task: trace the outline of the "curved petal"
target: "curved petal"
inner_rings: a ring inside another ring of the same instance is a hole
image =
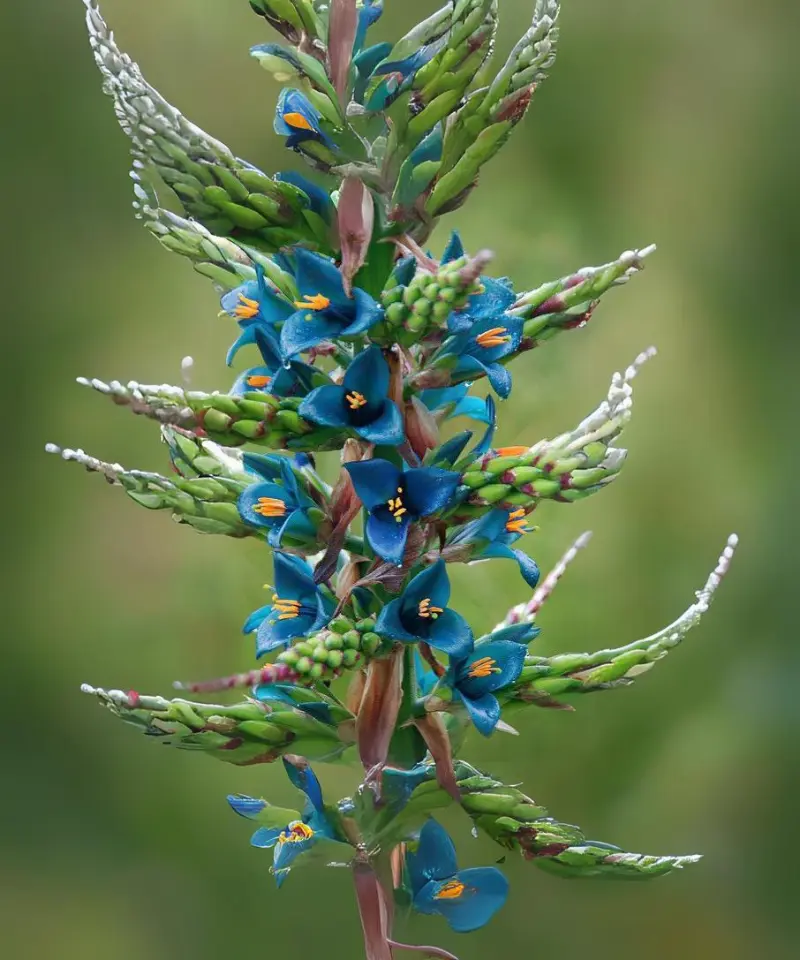
[[[342,386],[326,385],[314,389],[303,400],[298,409],[299,415],[320,425],[343,428],[349,427],[349,421],[345,408],[345,395],[346,391]]]
[[[400,614],[403,602],[400,598],[391,601],[382,608],[375,625],[374,631],[379,635],[407,642],[413,642],[420,639],[407,630],[400,619]]]
[[[512,552],[518,564],[524,580],[530,587],[535,588],[539,582],[540,576],[540,570],[537,563],[523,551],[519,549],[513,549]]]
[[[484,399],[479,397],[465,396],[456,406],[450,415],[451,418],[462,416],[481,422],[489,424],[491,422],[490,417],[490,412]]]
[[[295,509],[289,515],[279,530],[274,531],[276,541],[274,545],[278,547],[287,536],[301,543],[306,543],[315,540],[317,535],[317,529],[304,509]]]
[[[379,398],[385,398],[388,392],[390,376],[388,367],[381,350],[378,346],[372,346],[356,355],[346,371],[342,383],[345,392],[358,391],[373,402]]]
[[[232,365],[239,350],[244,346],[250,344],[255,343],[255,332],[257,325],[256,323],[249,323],[243,327],[240,333],[229,349],[226,355],[226,363],[229,367]]]
[[[312,618],[304,615],[296,616],[281,620],[278,613],[274,613],[261,623],[256,634],[256,657],[258,658],[287,644],[293,639],[306,635],[313,630],[314,624]]]
[[[244,467],[250,472],[257,474],[267,481],[274,481],[282,476],[282,468],[281,464],[284,458],[281,456],[266,454],[244,453],[242,460]]]
[[[442,256],[441,263],[445,264],[464,256],[465,252],[460,236],[457,230],[453,230],[443,252]]]
[[[318,778],[307,763],[296,765],[283,758],[283,765],[288,778],[294,786],[305,794],[314,809],[320,813],[324,813],[324,806],[321,787]]]
[[[275,174],[273,179],[291,184],[304,192],[309,200],[310,208],[327,222],[331,222],[335,209],[328,192],[302,175],[293,171],[283,171]]]
[[[393,401],[386,399],[383,404],[383,409],[379,416],[367,424],[353,427],[356,433],[368,441],[377,445],[390,446],[398,445],[404,441],[405,437],[403,419],[399,409]]]
[[[273,870],[275,871],[277,880],[279,871],[287,871],[293,862],[303,853],[307,851],[313,846],[316,841],[316,837],[312,836],[308,838],[295,840],[286,840],[278,843],[275,847],[273,862]]]
[[[407,862],[412,889],[416,894],[430,881],[440,881],[452,877],[457,871],[456,852],[452,841],[443,827],[436,820],[428,819],[420,831],[419,841],[416,852],[407,854]]]
[[[496,508],[479,518],[469,522],[457,530],[449,539],[449,543],[453,544],[460,543],[478,543],[484,541],[490,544],[505,534],[505,529],[508,518],[509,510]]]
[[[462,334],[467,332],[476,321],[475,317],[465,309],[455,310],[449,315],[447,322],[447,328],[449,333],[454,334]]]
[[[346,305],[350,302],[344,290],[341,273],[334,263],[327,258],[297,246],[293,252],[295,260],[295,279],[301,297],[314,296],[319,293],[336,305]]]
[[[281,368],[283,360],[278,339],[274,332],[270,329],[259,325],[254,326],[254,334],[255,342],[261,354],[264,364],[268,366],[273,372]]]
[[[412,579],[403,592],[403,604],[415,608],[424,600],[429,600],[432,606],[446,608],[450,597],[450,585],[445,561],[440,558]]]
[[[461,659],[469,654],[473,646],[473,633],[468,623],[462,616],[452,609],[445,609],[432,624],[427,640],[431,647],[443,651],[450,657]]]
[[[444,443],[435,451],[432,462],[433,465],[438,465],[451,466],[458,459],[473,435],[472,431],[467,430],[456,435]]]
[[[302,558],[282,552],[275,552],[273,559],[276,593],[283,599],[298,599],[312,597],[316,600],[317,588],[313,580],[313,572],[311,568]]]
[[[484,455],[490,448],[493,440],[497,425],[496,410],[496,405],[492,397],[490,396],[485,399],[485,413],[484,422],[487,423],[487,428],[484,433],[482,438],[470,452],[470,456],[472,461]]]
[[[242,633],[247,634],[254,632],[269,615],[272,611],[272,605],[266,605],[259,608],[249,615],[242,628]]]
[[[518,623],[498,629],[492,632],[491,637],[492,641],[510,641],[526,645],[541,633],[541,628],[534,624],[528,623]]]
[[[303,307],[290,315],[282,327],[280,344],[282,352],[287,358],[316,346],[323,341],[337,338],[342,328],[340,322],[330,318],[324,310],[315,311]]]
[[[389,461],[380,459],[370,460],[344,464],[344,468],[349,473],[358,496],[366,508],[370,510],[387,503],[389,499],[395,497],[403,476],[402,471]]]
[[[398,522],[387,513],[387,519],[382,519],[371,512],[366,525],[366,536],[374,552],[387,562],[398,565],[402,564],[411,519],[407,513]]]
[[[491,363],[486,366],[486,374],[490,384],[500,398],[506,399],[510,394],[512,386],[512,378],[510,372],[503,366],[498,363]]]
[[[462,700],[475,727],[485,737],[489,737],[495,729],[501,714],[500,704],[494,695],[490,693],[486,693],[474,699],[467,696],[462,696]]]
[[[507,278],[494,278],[482,276],[481,281],[483,292],[472,296],[468,301],[467,310],[476,320],[503,315],[508,308],[515,302],[517,296]]]
[[[237,794],[238,795],[228,795],[227,800],[233,811],[244,818],[252,819],[264,810],[267,805],[266,801],[260,798],[254,798],[249,796]]]
[[[521,673],[527,651],[523,644],[510,640],[492,640],[477,645],[470,657],[458,666],[456,677],[456,688],[467,698],[481,697],[486,693],[494,692],[514,682]],[[490,663],[493,672],[471,676],[475,665],[481,663]]]
[[[469,386],[466,382],[453,386],[438,388],[430,388],[422,390],[418,395],[419,399],[429,410],[434,411],[452,404],[457,405],[467,397]]]
[[[259,827],[254,833],[251,838],[250,843],[252,846],[260,848],[270,848],[274,847],[282,832],[280,828]]]
[[[505,876],[496,867],[479,867],[466,869],[458,872],[453,879],[464,885],[464,894],[459,898],[446,897],[437,899],[434,891],[433,900],[438,906],[438,912],[443,916],[455,932],[469,932],[484,926],[505,903],[508,895],[509,884]]]
[[[428,516],[447,507],[453,499],[461,478],[460,474],[434,467],[423,467],[406,471],[404,476],[406,491],[410,507],[417,516]]]
[[[356,336],[367,331],[383,318],[383,308],[365,291],[354,287],[353,296],[355,307],[355,317],[353,321],[340,331],[342,337]]]

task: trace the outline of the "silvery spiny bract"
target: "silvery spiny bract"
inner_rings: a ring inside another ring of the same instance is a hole
[[[75,449],[47,448],[104,476],[145,508],[164,509],[201,533],[258,538],[273,555],[272,600],[244,620],[259,665],[240,674],[182,686],[195,694],[248,687],[250,696],[228,706],[84,687],[114,714],[163,744],[207,753],[237,766],[280,761],[305,802],[297,811],[235,793],[227,798],[234,812],[254,822],[251,844],[273,851],[265,865],[279,885],[306,863],[349,865],[369,960],[391,960],[394,922],[401,908],[441,914],[456,932],[485,925],[506,900],[509,884],[498,866],[460,867],[453,842],[431,814],[454,804],[465,812],[459,840],[478,830],[534,865],[559,876],[646,879],[695,862],[698,856],[645,856],[587,839],[579,828],[556,820],[526,794],[473,767],[461,756],[472,739],[514,733],[510,720],[523,708],[567,706],[568,696],[630,684],[679,643],[705,612],[734,552],[734,536],[689,610],[659,633],[615,649],[544,657],[535,654],[536,616],[587,534],[541,582],[537,563],[518,544],[539,501],[574,502],[597,492],[617,477],[627,453],[617,442],[631,414],[631,382],[652,349],[614,376],[606,399],[575,428],[528,446],[497,447],[494,440],[498,404],[512,393],[512,359],[557,335],[586,325],[604,293],[638,273],[652,247],[626,252],[615,260],[523,291],[489,274],[490,252],[467,253],[454,230],[437,256],[427,245],[438,220],[466,203],[485,165],[509,138],[556,57],[558,0],[535,0],[532,23],[499,71],[489,69],[497,21],[497,0],[454,0],[393,43],[369,43],[369,30],[382,13],[382,0],[250,0],[250,6],[279,36],[250,53],[281,85],[273,129],[308,165],[308,174],[263,172],[194,125],[147,83],[137,65],[120,50],[93,0],[84,0],[91,47],[120,125],[131,141],[136,215],[166,248],[186,257],[218,289],[232,337],[227,363],[240,369],[229,391],[204,393],[175,386],[78,380],[158,424],[172,464],[169,477],[104,462]],[[535,591],[483,636],[476,636],[451,594],[448,566],[508,560],[521,592]],[[360,762],[364,779],[351,798],[325,798],[311,762]],[[342,464],[333,487],[317,472],[317,456],[329,450]],[[455,418],[472,420],[472,429],[450,429]]]

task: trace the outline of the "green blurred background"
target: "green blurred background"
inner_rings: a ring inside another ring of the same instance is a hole
[[[586,527],[596,535],[542,616],[541,652],[586,649],[627,642],[666,624],[692,600],[732,529],[742,535],[740,553],[711,613],[681,648],[633,688],[584,698],[575,714],[533,710],[519,720],[522,737],[470,742],[468,758],[523,787],[561,819],[581,824],[590,835],[643,853],[706,853],[692,870],[642,885],[563,882],[512,858],[510,903],[490,927],[461,939],[436,919],[414,918],[399,931],[403,939],[442,943],[469,960],[499,951],[570,958],[788,958],[797,896],[798,710],[793,514],[785,505],[795,481],[798,215],[797,2],[717,0],[569,0],[564,4],[560,60],[510,144],[487,168],[467,209],[449,218],[470,247],[496,250],[496,269],[522,289],[655,240],[660,248],[643,275],[606,298],[589,326],[519,360],[513,399],[502,407],[501,443],[531,442],[572,426],[604,396],[610,374],[651,342],[661,351],[636,382],[635,417],[624,437],[632,452],[621,479],[600,496],[573,506],[544,504],[528,546],[545,570]],[[263,793],[280,804],[293,796],[279,767],[241,769],[158,747],[124,728],[77,691],[81,681],[166,693],[173,678],[213,676],[251,663],[251,641],[238,633],[243,616],[261,602],[268,557],[260,545],[207,538],[137,508],[117,491],[42,452],[48,439],[142,468],[165,469],[156,430],[74,384],[75,375],[176,382],[182,356],[193,354],[197,388],[228,385],[223,353],[232,336],[209,284],[157,245],[131,217],[127,149],[89,54],[79,0],[7,1],[0,12],[3,213],[4,345],[2,356],[5,510],[3,722],[0,935],[10,957],[101,958],[360,956],[359,926],[345,874],[310,870],[275,892],[266,855],[248,847],[248,827],[227,810],[226,792]],[[269,171],[287,164],[270,124],[277,87],[246,55],[269,32],[241,0],[106,0],[102,10],[150,80],[193,120]],[[480,629],[491,625],[527,593],[511,567],[499,564],[455,571],[461,609]],[[397,35],[434,8],[421,0],[389,1],[377,36]],[[501,0],[500,59],[527,25],[531,2]],[[453,819],[464,864],[491,862],[497,848],[470,839],[463,821]],[[355,771],[331,766],[320,773],[332,797],[352,788]]]

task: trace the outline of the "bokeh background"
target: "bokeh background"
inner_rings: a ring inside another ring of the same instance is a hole
[[[632,688],[584,698],[573,715],[539,710],[520,718],[521,737],[471,741],[469,759],[524,787],[559,818],[581,824],[594,837],[645,853],[706,853],[693,869],[643,885],[560,881],[512,858],[510,903],[492,925],[468,939],[451,934],[439,920],[417,917],[402,930],[403,938],[444,944],[470,960],[496,952],[570,958],[779,958],[791,956],[797,897],[798,738],[796,564],[797,401],[798,115],[796,52],[800,12],[795,0],[639,0],[570,0],[564,4],[560,60],[512,141],[488,168],[467,208],[450,217],[470,247],[496,250],[496,270],[524,288],[656,240],[660,248],[641,277],[605,298],[590,325],[520,359],[513,398],[502,409],[501,442],[530,442],[574,425],[605,393],[610,374],[652,342],[660,351],[636,382],[634,421],[624,436],[632,452],[621,479],[601,495],[574,506],[544,504],[528,546],[545,570],[584,528],[596,535],[541,617],[540,651],[556,652],[624,643],[661,627],[692,601],[732,529],[742,537],[740,553],[711,613],[680,649]],[[138,508],[99,479],[44,455],[48,439],[142,468],[166,467],[156,430],[74,384],[75,375],[176,382],[182,356],[193,354],[197,388],[227,385],[222,357],[232,334],[209,284],[152,240],[131,217],[126,147],[89,55],[79,0],[29,0],[0,8],[2,243],[5,313],[2,356],[4,520],[2,694],[0,932],[6,957],[74,960],[241,956],[360,956],[359,931],[350,889],[338,873],[311,870],[276,893],[265,855],[248,847],[248,826],[228,812],[224,794],[241,790],[288,802],[292,794],[279,767],[240,769],[157,747],[115,722],[77,690],[81,681],[165,693],[176,676],[213,676],[251,663],[251,642],[238,633],[243,616],[261,602],[268,557],[260,545],[206,538]],[[267,171],[287,165],[270,123],[277,87],[246,55],[268,32],[243,1],[105,0],[103,11],[151,81],[190,117]],[[526,590],[511,568],[500,563],[454,573],[462,610],[480,628],[490,627]],[[433,3],[389,1],[377,36],[397,35],[433,9]],[[529,0],[501,0],[500,59],[528,24]],[[489,863],[497,851],[454,819],[464,864]],[[330,766],[320,772],[330,795],[344,795],[354,784],[354,771]]]

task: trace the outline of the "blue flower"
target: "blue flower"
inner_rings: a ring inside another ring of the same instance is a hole
[[[524,509],[505,509],[499,508],[491,511],[480,518],[465,524],[448,541],[448,545],[474,545],[475,549],[470,559],[508,558],[516,561],[523,577],[529,586],[536,587],[541,573],[536,562],[520,549],[514,549],[512,545],[525,533],[531,530],[526,524]]]
[[[465,308],[451,313],[448,319],[448,329],[451,334],[469,329],[475,322],[492,317],[499,318],[516,301],[517,296],[507,278],[493,278],[481,276],[482,291],[470,297]],[[454,252],[460,249],[463,256],[463,249],[458,238],[458,245],[454,245],[452,236],[447,250],[453,246]]]
[[[423,404],[434,413],[451,408],[444,419],[450,419],[460,416],[464,416],[479,422],[490,423],[490,413],[483,398],[468,395],[470,383],[462,383],[457,385],[443,388],[433,388],[422,390],[418,395]]]
[[[222,310],[237,321],[242,331],[229,349],[226,359],[227,365],[231,365],[239,349],[243,346],[255,342],[256,331],[263,328],[274,329],[275,325],[283,322],[293,311],[293,306],[268,287],[263,267],[255,264],[256,280],[247,281],[234,289],[224,294],[221,299]]]
[[[453,230],[443,252],[441,263],[445,264],[461,258],[465,255],[464,247],[459,234],[457,230]]]
[[[371,296],[359,288],[354,288],[352,298],[345,291],[341,272],[330,259],[298,247],[294,252],[295,264],[295,279],[300,298],[294,303],[295,310],[287,318],[281,331],[281,348],[286,357],[308,350],[326,340],[356,337],[364,333],[383,317],[382,309]]]
[[[383,0],[362,0],[358,8],[358,15],[356,35],[353,47],[353,56],[362,50],[368,28],[372,25],[381,17],[383,10]]]
[[[468,623],[461,615],[447,606],[450,595],[450,585],[444,560],[440,559],[412,579],[398,598],[391,601],[383,607],[376,622],[375,633],[404,642],[426,641],[431,647],[439,649],[452,658],[466,658],[473,647],[473,635]]]
[[[406,805],[417,787],[422,783],[435,778],[435,765],[429,761],[422,761],[409,769],[403,769],[385,766],[381,775],[381,802],[394,812],[399,813]]]
[[[242,627],[245,634],[256,631],[256,656],[260,657],[288,643],[293,639],[321,629],[329,621],[333,606],[314,581],[311,567],[301,558],[281,552],[274,551],[275,593],[271,603],[253,612]]]
[[[252,821],[266,821],[268,825],[260,826],[251,837],[251,845],[260,848],[273,849],[273,870],[279,888],[287,877],[292,864],[297,858],[321,840],[339,840],[325,810],[320,785],[316,776],[308,765],[299,768],[284,759],[283,763],[290,781],[306,795],[304,810],[299,817],[292,817],[295,811],[272,807],[264,800],[242,795],[229,795],[227,799],[234,812]],[[283,826],[274,826],[275,820],[280,821],[282,817],[287,818]]]
[[[280,547],[283,538],[287,536],[301,543],[315,541],[318,530],[307,512],[317,505],[300,487],[296,475],[285,457],[280,460],[281,483],[276,483],[260,471],[258,461],[251,461],[245,454],[244,462],[245,466],[262,476],[266,482],[253,483],[244,490],[238,499],[237,507],[242,520],[251,526],[268,528],[268,541],[272,547]]]
[[[449,666],[446,681],[459,696],[477,730],[484,736],[490,736],[500,719],[501,707],[493,693],[511,684],[518,678],[522,670],[527,650],[525,644],[509,639],[494,639],[476,645],[472,653],[464,658],[453,658]]]
[[[369,92],[364,108],[369,111],[382,110],[389,106],[399,94],[410,86],[417,71],[431,60],[447,43],[447,35],[445,34],[427,45],[419,48],[407,56],[398,60],[382,62],[375,67],[373,73],[373,78],[384,77]]]
[[[511,375],[499,361],[517,351],[521,343],[523,322],[521,318],[503,314],[493,314],[477,321],[446,340],[440,356],[455,355],[458,359],[452,374],[454,378],[466,379],[486,374],[492,387],[500,397],[505,398],[511,393]]]
[[[387,396],[390,376],[388,367],[379,347],[373,346],[359,353],[347,368],[341,385],[321,386],[312,391],[302,402],[298,410],[299,415],[320,425],[352,430],[366,441],[381,445],[398,445],[404,441],[403,419],[399,409]]]
[[[325,377],[311,365],[295,360],[290,361],[288,365],[283,361],[278,340],[267,327],[254,327],[252,338],[261,353],[263,365],[251,368],[245,371],[237,378],[230,391],[234,396],[254,392],[264,392],[278,397],[301,396],[309,392],[314,381]]]
[[[403,471],[386,460],[374,459],[344,465],[350,474],[357,494],[367,510],[366,535],[372,548],[378,556],[390,563],[401,565],[411,522],[436,513],[450,505],[460,481],[460,474],[432,467],[415,468]]]
[[[312,140],[323,143],[331,150],[336,150],[336,146],[322,130],[320,124],[321,116],[305,95],[295,88],[284,88],[279,95],[273,127],[276,133],[287,137],[286,146],[293,149],[305,141]]]
[[[421,830],[416,853],[407,853],[406,864],[415,909],[424,914],[439,914],[445,918],[454,931],[469,932],[484,926],[504,904],[508,893],[508,880],[496,867],[470,868],[458,871],[454,845],[445,830],[435,820],[428,820]]]

